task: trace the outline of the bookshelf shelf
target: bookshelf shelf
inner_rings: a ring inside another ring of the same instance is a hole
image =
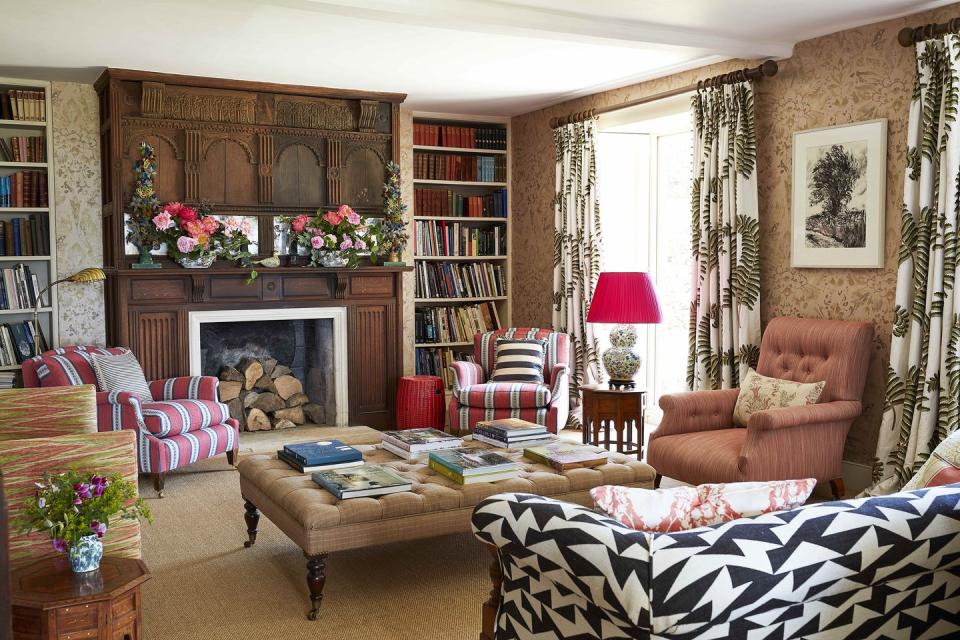
[[[496,261],[507,260],[509,256],[415,256],[415,259],[427,261],[461,261],[465,262],[488,261]]]
[[[504,301],[509,299],[509,296],[490,296],[486,297],[462,297],[440,298],[415,298],[415,303],[434,304],[444,304],[471,303],[491,301]]]
[[[48,123],[41,121],[18,120],[4,119],[0,119],[0,127],[21,128],[46,128]]]
[[[50,209],[45,207],[44,208],[34,207],[0,207],[0,213],[42,213],[50,211]]]
[[[43,261],[50,261],[51,256],[4,256],[0,256],[0,262],[20,262]]]
[[[454,186],[481,187],[507,187],[509,182],[494,182],[472,181],[440,180],[420,179],[414,179],[412,183],[417,184],[443,185]]]
[[[49,163],[43,162],[18,162],[0,161],[0,168],[23,168],[27,169],[34,168],[47,168]]]
[[[446,347],[473,347],[473,341],[465,341],[463,342],[447,342],[425,343],[416,343],[414,347],[421,348]]]
[[[33,314],[33,309],[0,309],[0,315],[18,315]],[[41,313],[48,313],[52,311],[52,307],[41,307],[40,310]]]
[[[502,217],[489,217],[467,216],[414,216],[414,220],[419,221],[445,221],[465,223],[499,223],[506,224],[509,219]]]
[[[504,155],[508,154],[506,150],[492,149],[467,148],[455,147],[420,145],[413,145],[413,150],[418,151],[445,152],[452,153],[463,153]]]

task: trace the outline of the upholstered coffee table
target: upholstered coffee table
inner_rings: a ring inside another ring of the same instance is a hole
[[[365,427],[331,428],[326,438],[339,440],[361,449],[367,462],[387,465],[413,481],[412,491],[371,498],[337,499],[312,481],[309,474],[301,474],[272,455],[244,456],[238,464],[248,537],[245,547],[255,544],[261,512],[302,549],[307,558],[307,581],[311,603],[308,619],[315,620],[320,607],[325,579],[325,558],[331,552],[470,531],[470,518],[475,504],[492,495],[505,492],[532,493],[589,506],[593,504],[589,492],[591,488],[606,484],[652,488],[655,474],[653,467],[626,456],[611,452],[609,462],[601,467],[557,472],[550,467],[534,463],[522,457],[522,450],[496,449],[500,453],[518,461],[521,467],[521,477],[493,483],[459,485],[431,471],[425,463],[409,462],[379,448],[380,436],[378,431]],[[482,448],[491,447],[467,439],[467,446]]]

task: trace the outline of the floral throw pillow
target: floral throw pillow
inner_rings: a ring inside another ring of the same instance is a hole
[[[804,505],[817,483],[814,478],[798,480],[710,484],[653,490],[606,485],[592,489],[591,494],[599,510],[626,526],[637,530],[664,533],[718,524],[743,517],[750,517],[774,511],[788,510]]]
[[[750,368],[741,386],[733,414],[733,424],[739,426],[746,426],[752,414],[763,410],[815,404],[821,395],[826,382],[802,383],[764,376]]]
[[[913,477],[904,485],[903,490],[912,490],[956,483],[960,483],[960,430],[956,430],[939,444],[930,456]]]

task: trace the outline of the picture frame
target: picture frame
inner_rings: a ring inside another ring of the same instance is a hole
[[[793,165],[791,239],[791,266],[801,268],[882,268],[884,261],[886,150],[887,124],[886,118],[795,132],[793,136]]]

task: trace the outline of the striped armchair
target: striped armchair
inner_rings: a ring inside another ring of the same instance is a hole
[[[226,452],[229,465],[233,465],[235,452],[239,445],[239,423],[230,417],[227,406],[219,402],[217,395],[218,379],[208,376],[170,378],[150,382],[149,386],[153,399],[148,402],[129,392],[106,392],[98,389],[96,394],[98,430],[103,432],[129,429],[137,434],[137,460],[140,473],[152,474],[155,490],[163,496],[165,473]],[[91,360],[91,353],[120,355],[129,351],[125,348],[102,348],[90,346],[62,348],[48,351],[23,363],[23,379],[25,387],[46,387],[97,383]]]
[[[449,421],[453,432],[470,432],[478,421],[514,417],[546,426],[553,434],[565,426],[569,412],[569,390],[570,342],[567,334],[545,329],[521,327],[476,334],[474,338],[474,353],[476,362],[455,362],[450,366],[453,373],[452,396],[448,407]],[[491,383],[486,381],[493,371],[496,339],[501,337],[509,338],[546,340],[546,354],[543,384],[519,383]]]

